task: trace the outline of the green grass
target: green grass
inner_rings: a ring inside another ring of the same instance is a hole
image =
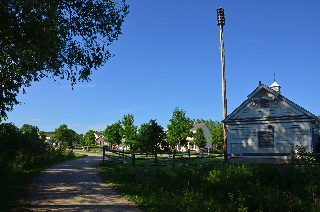
[[[61,157],[58,159],[47,161],[36,166],[31,169],[26,169],[12,170],[8,172],[4,175],[0,176],[0,211],[26,211],[25,206],[30,203],[24,199],[28,193],[28,189],[31,183],[34,176],[39,172],[55,164],[66,161],[86,157],[86,154],[77,154],[73,154],[75,155],[70,154],[64,157]]]
[[[99,167],[106,178],[108,183],[118,188],[121,193],[139,205],[143,210],[155,212],[166,211],[182,212],[229,211],[286,211],[313,212],[320,211],[320,166],[303,166],[257,165],[242,165],[222,164],[214,166],[202,166],[192,167],[188,166],[178,167],[149,167],[131,166],[130,164],[106,162]]]
[[[192,153],[190,158],[189,159],[188,154],[184,153],[186,154],[177,154],[176,157],[176,165],[198,164],[223,163],[223,157],[209,158],[204,157],[200,158],[196,158],[201,155],[200,154],[194,153]],[[137,154],[136,156],[135,154],[136,162],[137,164],[142,163],[155,163],[155,159],[154,155],[141,155]],[[107,156],[111,156],[110,160],[117,161],[123,161],[127,163],[132,163],[132,159],[130,158],[124,158],[123,159],[122,154],[119,154],[107,151],[106,154]],[[157,158],[159,164],[170,165],[172,165],[172,153],[171,155],[165,154],[158,154]],[[131,154],[124,154],[124,157],[131,157]],[[210,154],[210,156],[216,156],[219,154]],[[204,154],[205,157],[209,154]]]

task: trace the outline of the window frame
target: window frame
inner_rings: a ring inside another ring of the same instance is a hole
[[[259,106],[260,106],[259,108],[263,110],[270,110],[271,108],[271,101],[270,99],[262,98],[261,98],[259,102]]]
[[[272,131],[259,131],[257,132],[258,146],[260,148],[274,148],[275,146],[274,136],[274,132]]]

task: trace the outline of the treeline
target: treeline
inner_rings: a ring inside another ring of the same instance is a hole
[[[0,176],[4,176],[12,174],[12,172],[17,172],[23,170],[29,170],[40,166],[49,161],[54,161],[58,159],[62,159],[66,154],[63,149],[56,149],[46,143],[46,136],[44,132],[40,132],[37,126],[34,126],[26,124],[19,128],[11,123],[2,123],[0,126],[0,168]]]
[[[190,130],[195,123],[205,123],[210,130],[212,146],[215,149],[222,148],[223,140],[223,126],[220,121],[216,121],[200,119],[196,119],[192,120],[188,118],[185,111],[176,107],[166,131],[157,121],[152,119],[147,123],[141,124],[140,128],[134,124],[134,116],[131,114],[124,115],[123,119],[118,121],[115,123],[108,126],[104,131],[98,132],[90,130],[84,135],[79,135],[71,129],[68,129],[67,125],[62,125],[54,131],[54,135],[51,139],[51,143],[59,143],[60,145],[71,146],[75,143],[84,146],[91,146],[95,145],[96,139],[100,136],[102,136],[104,140],[108,144],[111,149],[114,146],[120,146],[134,151],[139,150],[151,153],[155,153],[163,151],[168,151],[176,148],[177,146],[182,147],[186,146],[188,142],[187,138],[193,137],[194,144],[200,148],[206,147],[206,138],[202,128],[197,129],[196,133],[194,133]]]
[[[175,150],[177,146],[182,147],[186,146],[188,142],[188,138],[193,138],[194,144],[200,148],[204,148],[206,144],[206,138],[202,128],[198,128],[196,132],[194,133],[190,130],[195,123],[205,123],[210,130],[212,143],[214,148],[223,145],[223,127],[221,122],[217,121],[198,119],[192,120],[186,116],[186,111],[178,108],[174,110],[166,131],[165,131],[163,127],[158,124],[156,120],[151,120],[147,123],[143,124],[139,127],[134,124],[134,117],[132,114],[124,115],[123,119],[107,127],[102,133],[104,136],[105,141],[115,146],[120,145],[127,147],[131,150],[135,151],[139,149],[147,152],[154,153],[171,150]]]

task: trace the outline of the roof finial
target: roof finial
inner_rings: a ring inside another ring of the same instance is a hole
[[[276,76],[274,72],[274,80],[273,84],[269,87],[272,89],[278,92],[279,94],[280,92],[281,87],[276,81]]]

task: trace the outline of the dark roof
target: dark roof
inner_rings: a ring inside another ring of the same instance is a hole
[[[194,125],[190,130],[196,131],[197,129],[202,127],[203,126],[207,124],[204,123],[195,123]]]

